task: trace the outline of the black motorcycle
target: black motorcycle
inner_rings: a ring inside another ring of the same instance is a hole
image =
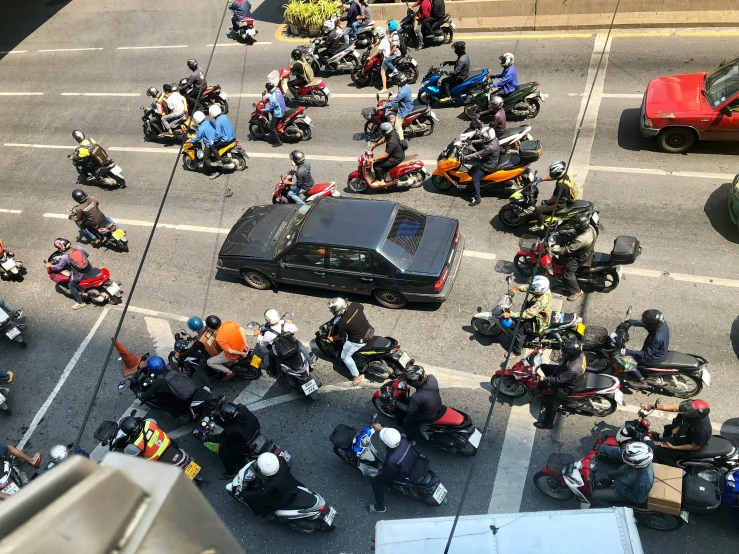
[[[27,329],[26,317],[19,311],[20,315],[12,318],[0,307],[0,336],[3,335],[8,339],[17,343],[25,349],[28,345],[25,341],[22,332]]]
[[[100,167],[94,167],[91,162],[84,160],[74,160],[71,154],[68,157],[72,162],[78,174],[81,183],[90,182],[103,187],[113,187],[126,188],[126,182],[121,168],[116,164],[112,158],[108,158]]]
[[[178,122],[174,122],[171,135],[165,132],[161,119],[161,115],[156,112],[156,103],[153,103],[148,106],[140,108],[143,112],[142,119],[142,127],[145,140],[151,142],[176,143],[182,142],[183,137],[186,136],[188,127],[190,120],[185,116]]]
[[[289,463],[292,456],[287,450],[283,450],[272,441],[262,434],[259,427],[253,436],[248,440],[249,446],[244,452],[244,457],[241,463],[242,466],[251,461],[256,460],[262,453],[270,453],[283,458]],[[198,422],[197,426],[193,429],[192,434],[199,440],[204,443],[205,447],[214,452],[219,453],[222,447],[222,443],[213,443],[208,441],[209,435],[220,433],[222,430],[215,421],[213,416],[205,416]]]
[[[423,34],[424,47],[441,45],[442,44],[449,44],[453,41],[454,31],[457,27],[453,22],[450,14],[445,14],[444,17],[439,19],[430,26],[434,34]],[[416,24],[422,25],[416,21],[416,13],[408,6],[406,17],[401,20],[399,31],[403,36],[406,46],[418,47],[418,39],[415,27]]]
[[[126,237],[126,232],[118,227],[113,221],[106,220],[98,227],[89,229],[99,242],[99,246],[106,247],[121,252],[129,252],[129,247],[128,240]],[[78,207],[76,206],[71,209],[71,213],[67,218],[74,221],[78,228],[81,236],[84,234],[85,238],[89,238],[87,234],[83,232],[81,222],[77,221]]]

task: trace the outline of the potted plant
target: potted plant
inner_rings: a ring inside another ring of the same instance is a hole
[[[330,19],[333,14],[341,12],[342,4],[341,0],[290,0],[287,4],[283,5],[284,10],[284,16],[290,34],[299,35],[318,36],[321,32],[322,25],[326,20]]]

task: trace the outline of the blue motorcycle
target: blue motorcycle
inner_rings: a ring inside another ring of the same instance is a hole
[[[471,72],[467,79],[458,85],[450,89],[451,95],[451,99],[445,102],[439,101],[442,95],[441,80],[450,73],[444,70],[443,64],[437,67],[432,66],[423,78],[422,85],[417,96],[417,101],[422,104],[442,106],[458,106],[464,104],[467,99],[468,95],[482,87],[488,86],[489,69],[484,69]]]

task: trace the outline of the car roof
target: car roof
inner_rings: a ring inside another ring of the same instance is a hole
[[[312,243],[369,249],[376,249],[381,245],[385,238],[398,204],[396,202],[347,198],[326,197],[319,200],[312,208],[302,227],[298,243]]]

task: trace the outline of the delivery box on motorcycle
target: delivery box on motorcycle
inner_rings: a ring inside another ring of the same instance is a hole
[[[653,468],[654,480],[652,488],[649,493],[647,504],[649,510],[680,516],[681,512],[683,477],[683,470],[680,468],[676,468],[660,464],[654,463]]]
[[[520,142],[519,154],[522,164],[527,164],[535,162],[539,159],[541,152],[541,145],[539,140],[525,140]]]
[[[611,254],[612,261],[616,263],[633,263],[639,254],[640,248],[640,244],[637,238],[629,236],[619,236],[614,241],[614,245]]]
[[[715,468],[709,468],[694,472],[683,477],[682,508],[691,513],[710,513],[718,509],[721,505],[721,496],[724,486],[724,477],[722,471]]]

